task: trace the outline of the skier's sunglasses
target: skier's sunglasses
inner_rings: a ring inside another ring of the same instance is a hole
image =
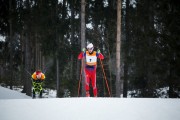
[[[88,50],[93,50],[93,46],[92,48],[88,48]]]

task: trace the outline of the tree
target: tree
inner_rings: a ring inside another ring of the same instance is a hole
[[[121,0],[117,0],[117,33],[116,48],[116,97],[120,97],[123,93],[123,82],[120,76],[120,62],[121,58],[120,60],[121,45]]]
[[[1,76],[2,81],[6,81],[7,85],[15,86],[15,82],[23,79],[25,92],[30,96],[31,90],[30,73],[36,69],[42,69],[45,62],[52,63],[46,73],[46,77],[45,86],[53,89],[58,88],[58,97],[63,97],[65,89],[71,92],[70,96],[76,96],[77,80],[79,80],[80,62],[77,62],[77,56],[80,50],[85,47],[86,41],[93,42],[96,50],[96,45],[101,51],[106,59],[103,61],[107,79],[111,81],[112,96],[120,97],[123,93],[123,97],[127,97],[127,90],[140,91],[136,97],[158,97],[157,89],[165,87],[169,88],[169,97],[178,97],[179,88],[180,84],[179,79],[179,68],[180,62],[179,53],[179,37],[178,33],[180,28],[179,21],[180,8],[177,0],[165,0],[159,1],[153,0],[149,1],[145,0],[126,0],[126,6],[122,4],[122,11],[121,8],[122,1],[112,0],[62,0],[48,0],[44,1],[40,0],[0,0],[0,35],[5,36],[5,42],[2,42],[1,53],[1,73],[5,76]],[[102,77],[101,67],[97,65],[97,81],[98,91],[100,96],[106,96],[106,90]],[[82,81],[82,92],[84,92],[84,78]],[[7,78],[4,74],[11,74]],[[87,24],[92,26],[86,28]],[[20,72],[22,77],[18,77]],[[82,97],[86,94],[82,93]],[[116,33],[117,26],[117,35]]]
[[[12,23],[12,18],[13,20],[12,15],[12,10],[13,12],[12,5],[12,0],[10,0],[9,3],[9,28],[10,26],[9,31],[9,37],[10,51],[10,71],[11,69],[10,75],[11,73],[10,78],[10,89],[12,89],[13,75],[13,71],[14,73],[13,68],[13,38]]]
[[[32,64],[31,63],[32,58],[31,54],[32,55],[30,50],[31,48],[31,41],[30,43],[31,39],[31,21],[29,20],[32,20],[27,18],[26,20],[26,24],[23,26],[25,26],[24,30],[25,28],[25,40],[24,38],[25,42],[24,40],[25,44],[25,65],[24,69],[27,71],[28,71],[28,72],[27,72],[26,71],[25,73],[25,77],[24,75],[25,81],[25,88],[24,86],[25,91],[28,96],[31,96],[31,86],[32,88],[31,82],[31,78],[30,80],[31,76],[30,77],[29,72],[28,74],[29,71],[30,73],[31,73],[31,68]],[[28,15],[27,17],[31,18],[31,9],[29,0],[25,1],[27,2],[27,14],[28,12],[27,16]]]
[[[85,0],[81,0],[81,49],[85,48],[85,37],[86,39],[85,32],[86,27],[85,20],[85,8],[86,4]],[[82,96],[85,96],[85,75],[84,70],[82,70]],[[82,59],[82,63],[81,63],[83,67],[84,65],[82,64],[86,64],[85,63],[84,59]],[[81,68],[83,69],[85,68]]]
[[[127,97],[128,85],[128,69],[129,65],[128,67],[129,59],[128,60],[129,56],[129,48],[130,44],[129,40],[130,42],[130,38],[129,34],[130,36],[130,32],[129,25],[130,27],[129,18],[129,14],[130,10],[129,12],[130,6],[129,8],[130,1],[128,0],[126,0],[125,16],[125,35],[126,37],[124,45],[124,78],[123,93],[123,97]]]

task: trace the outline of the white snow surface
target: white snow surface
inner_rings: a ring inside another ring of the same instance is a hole
[[[176,99],[148,98],[96,98],[89,97],[91,98],[84,97],[76,98],[53,98],[47,99],[49,98],[39,99],[32,99],[29,97],[15,91],[9,90],[10,89],[0,87],[0,120],[180,120],[180,99]]]
[[[0,100],[3,99],[27,99],[30,98],[28,99],[32,98],[28,96],[19,92],[5,88],[0,86]]]

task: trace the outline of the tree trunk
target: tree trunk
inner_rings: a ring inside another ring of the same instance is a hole
[[[56,97],[60,97],[60,76],[59,72],[60,74],[59,70],[60,72],[59,65],[59,57],[58,59],[59,56],[58,55],[60,50],[59,39],[58,30],[57,26],[58,22],[57,20],[58,14],[58,1],[56,0],[56,4],[55,15],[56,20],[55,23],[56,27],[54,28],[56,28],[55,33],[56,31],[55,35],[56,33],[56,41],[57,45],[56,56],[55,54],[56,58],[56,87],[57,93]],[[64,5],[64,0],[63,2],[63,7]]]
[[[71,66],[70,77],[72,80],[75,79],[74,76],[74,69],[75,67],[73,63],[74,63],[74,52],[73,54],[75,44],[74,37],[75,30],[74,27],[74,21],[75,17],[74,12],[74,2],[76,1],[72,0],[71,9],[71,40],[72,44],[71,48],[72,46],[71,51],[72,49],[71,59],[72,63],[71,61]]]
[[[59,97],[59,92],[60,94],[59,89],[60,89],[59,85],[60,87],[59,82],[59,60],[60,59],[56,58],[56,75],[57,85],[56,89],[57,87],[57,96],[55,97]]]
[[[31,80],[31,53],[30,49],[31,43],[30,45],[31,38],[30,40],[31,36],[31,23],[30,19],[28,19],[26,24],[25,27],[25,34],[26,32],[25,37],[25,70],[27,71],[25,75],[25,91],[28,96],[31,96],[31,89],[32,85]],[[29,12],[29,16],[27,17],[31,18],[31,10],[29,0],[27,0],[27,8]]]
[[[25,53],[24,55],[25,51],[25,45],[24,34],[24,30],[22,30],[20,37],[21,51],[22,49],[21,58],[21,63],[22,61],[21,68],[21,74],[20,72],[21,76],[21,82],[24,86],[25,84],[24,76],[25,77],[24,75],[26,74],[26,73],[25,69],[24,71],[25,59]],[[22,93],[25,93],[25,89],[24,90],[23,88]]]
[[[121,97],[121,96],[123,93],[123,82],[120,77],[120,58],[121,42],[121,0],[117,0],[117,34],[116,49],[116,97]]]
[[[10,89],[12,89],[13,83],[12,84],[13,80],[13,71],[14,73],[13,68],[13,42],[12,44],[13,39],[12,26],[12,0],[10,0],[9,3],[9,13],[10,11],[9,22],[10,27],[9,31],[10,37],[9,37],[10,51],[10,68],[9,72],[10,76]]]
[[[125,45],[124,50],[125,48],[124,52],[125,50],[124,57],[124,78],[123,93],[123,97],[127,97],[128,83],[127,85],[128,81],[128,60],[129,46],[129,38],[130,40],[129,35],[130,35],[129,32],[129,2],[130,4],[129,0],[126,0],[126,11],[125,22],[126,36]]]
[[[81,49],[84,48],[85,48],[85,28],[86,30],[85,21],[85,7],[86,5],[85,0],[81,0]],[[85,96],[85,77],[84,68],[81,69],[83,69],[82,74],[82,96]],[[81,63],[84,64],[86,63]],[[83,60],[82,62],[84,62]]]
[[[26,32],[25,41],[25,70],[27,71],[25,75],[25,90],[27,95],[30,96],[31,96],[31,82],[30,77],[31,79],[31,73],[30,75],[31,71],[31,68],[30,70],[31,65],[31,61],[30,48],[30,35],[29,34],[31,33],[27,32]],[[26,27],[26,31],[27,31],[29,31],[27,29]]]

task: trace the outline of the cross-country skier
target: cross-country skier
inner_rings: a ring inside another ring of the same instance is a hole
[[[78,55],[78,59],[82,59],[85,58],[85,84],[86,93],[86,97],[90,97],[89,88],[90,81],[91,81],[91,85],[92,83],[94,97],[97,97],[97,93],[96,80],[96,74],[97,62],[97,58],[102,59],[104,59],[104,56],[101,54],[99,48],[96,53],[96,51],[94,51],[94,47],[92,43],[91,43],[87,45],[87,52],[85,48],[83,48],[82,52]]]
[[[33,84],[33,98],[35,98],[36,91],[40,92],[39,93],[39,97],[42,98],[42,83],[45,79],[45,75],[43,74],[41,70],[39,70],[35,71],[32,75],[33,82],[32,80]]]

